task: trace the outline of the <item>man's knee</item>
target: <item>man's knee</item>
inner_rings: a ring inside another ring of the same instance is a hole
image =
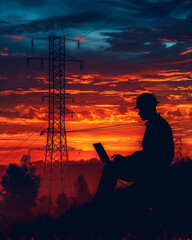
[[[116,171],[115,164],[115,162],[110,162],[106,164],[105,164],[103,168],[103,172],[108,175],[109,175],[113,174],[113,176]]]

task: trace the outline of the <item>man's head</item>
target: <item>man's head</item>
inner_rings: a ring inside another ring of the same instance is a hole
[[[139,114],[142,120],[148,120],[153,117],[153,116],[157,114],[156,111],[156,107],[159,102],[157,100],[154,95],[153,95],[149,93],[142,93],[137,99],[136,107],[133,109],[139,109]]]

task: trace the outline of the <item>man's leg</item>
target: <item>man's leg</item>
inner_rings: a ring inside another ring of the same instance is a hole
[[[105,200],[109,199],[112,195],[114,189],[117,183],[117,180],[120,179],[132,182],[135,181],[134,176],[134,172],[130,163],[129,160],[121,160],[123,161],[114,162],[110,162],[104,165],[103,170],[98,187],[95,197],[95,200]]]
[[[107,199],[111,196],[114,189],[116,185],[117,181],[117,176],[116,169],[115,170],[116,163],[115,162],[111,162],[104,165],[102,174],[100,180],[97,190],[96,194],[95,195],[95,200],[103,200]]]

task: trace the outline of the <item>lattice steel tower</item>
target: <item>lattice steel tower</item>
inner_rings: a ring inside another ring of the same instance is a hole
[[[65,121],[66,109],[65,102],[66,98],[65,93],[65,37],[56,36],[52,35],[53,36],[49,36],[49,111],[48,120],[47,139],[45,159],[43,178],[45,180],[49,180],[49,194],[51,194],[52,181],[59,180],[62,192],[64,191],[64,185],[63,187],[64,180],[69,182],[65,185],[72,187],[71,184],[68,159],[67,141]],[[59,169],[61,173],[55,171],[55,169]],[[57,178],[58,174],[61,175],[59,179]]]
[[[48,97],[49,101],[48,122],[48,128],[40,134],[47,132],[47,138],[45,158],[43,176],[44,193],[46,195],[52,195],[54,190],[56,195],[64,192],[64,189],[72,194],[72,189],[68,158],[67,140],[66,129],[66,114],[71,113],[66,107],[66,84],[65,73],[66,61],[75,62],[80,62],[80,68],[82,68],[82,61],[76,58],[70,59],[66,59],[65,46],[65,36],[56,36],[53,34],[46,38],[34,38],[41,40],[48,40],[49,44],[49,58],[41,57],[32,57],[28,58],[28,66],[29,64],[29,60],[35,59],[39,59],[41,62],[41,66],[43,69],[43,61],[48,59],[49,67],[49,93]],[[32,48],[33,46],[33,39],[32,40]],[[79,41],[78,44],[79,47]]]

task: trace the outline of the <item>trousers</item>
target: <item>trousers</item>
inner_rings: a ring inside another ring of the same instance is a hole
[[[105,199],[109,198],[112,194],[115,187],[117,183],[117,180],[120,179],[129,182],[137,182],[141,177],[141,175],[139,167],[135,165],[133,161],[131,161],[128,159],[122,159],[124,160],[116,161],[112,161],[104,165],[102,173],[100,180],[95,197],[97,199]]]

